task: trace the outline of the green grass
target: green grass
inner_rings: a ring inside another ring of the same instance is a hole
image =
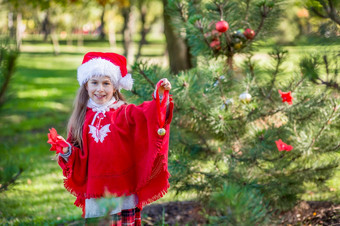
[[[60,55],[54,57],[52,45],[39,42],[24,41],[23,50],[20,56],[16,72],[11,85],[10,99],[0,112],[0,150],[1,154],[0,165],[0,175],[14,175],[20,168],[24,170],[14,185],[10,186],[9,190],[0,193],[0,225],[53,224],[58,224],[75,220],[81,220],[81,210],[73,205],[75,198],[63,188],[62,173],[55,159],[53,153],[48,151],[47,134],[49,128],[55,127],[60,134],[66,135],[65,127],[71,110],[72,104],[78,85],[76,78],[76,69],[82,60],[83,54],[88,51],[114,51],[122,54],[122,49],[120,45],[111,49],[108,44],[95,41],[87,42],[84,47],[60,45]],[[339,171],[334,180],[328,181],[328,187],[336,190],[322,191],[317,191],[310,184],[310,193],[305,194],[304,199],[312,200],[335,198],[339,201],[339,192],[340,182],[335,179],[340,177]],[[165,47],[164,42],[158,41],[151,44],[143,50],[144,59],[155,59],[155,62],[162,62]],[[291,54],[289,58],[289,64],[302,53],[312,51],[318,47],[288,47]],[[193,194],[185,193],[178,196],[171,190],[160,202],[190,199],[195,198]],[[270,50],[264,48],[259,51],[259,55]]]

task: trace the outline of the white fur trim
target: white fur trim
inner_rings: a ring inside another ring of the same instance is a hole
[[[121,79],[122,78],[121,74],[120,67],[115,65],[109,61],[101,58],[94,58],[83,64],[78,67],[77,74],[77,79],[80,85],[80,86],[86,83],[91,77],[96,76],[109,76],[113,84],[117,87],[118,83]]]
[[[119,89],[122,88],[126,90],[131,90],[133,85],[133,80],[131,74],[127,74],[127,75],[120,79],[119,82]]]

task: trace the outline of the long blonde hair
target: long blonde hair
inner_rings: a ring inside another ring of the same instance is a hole
[[[83,148],[83,137],[82,139],[83,131],[83,127],[85,119],[87,109],[87,105],[89,98],[88,92],[86,88],[87,84],[83,84],[78,90],[73,106],[73,111],[70,118],[68,122],[67,131],[68,131],[68,135],[71,139],[70,141],[72,145],[81,149]],[[117,100],[121,100],[125,102],[125,99],[123,95],[117,90],[114,94],[114,96]]]

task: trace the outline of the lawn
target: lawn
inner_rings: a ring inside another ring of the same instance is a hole
[[[51,45],[32,42],[25,42],[18,63],[16,72],[11,85],[10,98],[3,108],[0,113],[0,149],[1,153],[0,166],[0,171],[9,170],[13,172],[23,169],[14,185],[10,186],[8,190],[0,193],[0,225],[49,224],[58,224],[81,219],[81,210],[73,205],[74,197],[63,188],[62,179],[62,173],[57,163],[53,153],[49,151],[49,146],[46,142],[47,138],[48,128],[55,127],[60,134],[66,136],[65,128],[72,107],[72,103],[78,86],[76,78],[76,69],[82,61],[83,54],[89,51],[111,51],[122,53],[121,46],[112,48],[106,43],[91,42],[82,47],[61,45],[61,54],[55,56]],[[335,179],[340,177],[339,171],[335,178],[328,182],[329,192],[319,192],[311,186],[308,194],[304,195],[304,199],[311,200],[318,200],[331,199],[340,202],[340,181]],[[146,47],[143,52],[145,59],[152,59],[162,64],[164,59],[163,54],[165,47],[161,42],[155,42]],[[291,53],[287,66],[292,71],[292,63],[298,56],[315,51],[317,47],[304,48],[300,47],[288,47]],[[192,198],[189,193],[176,196],[171,192],[160,201],[181,200]],[[263,48],[258,52],[259,60],[267,49]],[[3,168],[4,165],[10,165],[10,168]],[[339,49],[339,45],[332,46]]]

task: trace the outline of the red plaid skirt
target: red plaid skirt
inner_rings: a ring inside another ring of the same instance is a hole
[[[112,215],[112,217],[111,226],[128,226],[132,225],[137,226],[141,226],[141,213],[139,208],[133,208],[135,209],[122,210],[120,213]]]

